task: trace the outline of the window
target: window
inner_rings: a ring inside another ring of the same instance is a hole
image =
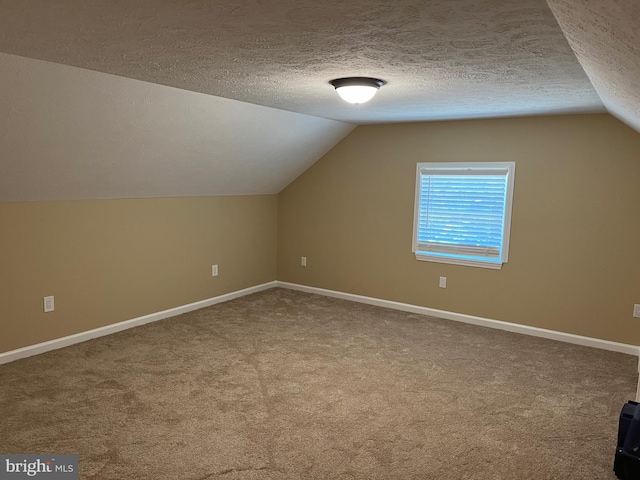
[[[493,162],[489,163],[417,163],[416,193],[414,217],[413,250],[418,260],[430,261],[500,269],[508,259],[509,236],[515,168],[515,162]]]

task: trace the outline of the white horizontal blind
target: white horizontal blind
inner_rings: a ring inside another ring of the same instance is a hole
[[[505,212],[507,201],[509,169],[505,168],[447,168],[420,168],[418,216],[416,252],[488,262],[502,262],[502,252],[505,229]]]

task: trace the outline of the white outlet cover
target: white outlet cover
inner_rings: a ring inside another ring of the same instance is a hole
[[[217,265],[212,265],[212,276],[218,276],[218,265],[216,264]]]
[[[49,312],[54,311],[55,307],[54,300],[54,296],[47,296],[43,298],[44,307],[44,311],[45,313]]]
[[[633,317],[640,318],[640,304],[635,304],[634,306]]]
[[[442,288],[446,288],[447,278],[448,277],[440,277],[439,282],[439,287]]]

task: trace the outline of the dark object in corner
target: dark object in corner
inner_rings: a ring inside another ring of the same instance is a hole
[[[620,415],[617,446],[613,469],[618,479],[625,480],[636,480],[640,479],[640,403],[629,400],[623,407]]]

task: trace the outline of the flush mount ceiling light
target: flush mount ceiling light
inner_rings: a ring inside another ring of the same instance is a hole
[[[342,99],[353,104],[361,104],[370,100],[377,92],[380,87],[387,83],[383,80],[367,77],[346,77],[332,80],[329,82],[336,90]]]

